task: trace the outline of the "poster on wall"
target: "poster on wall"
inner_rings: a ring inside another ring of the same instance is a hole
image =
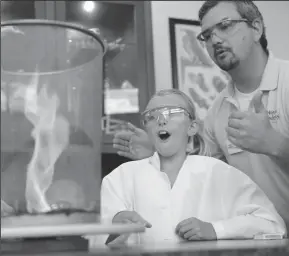
[[[198,40],[197,35],[201,32],[200,21],[173,18],[169,18],[170,39],[171,55],[172,73],[173,87],[179,89],[189,95],[193,101],[200,119],[203,120],[207,113],[208,109],[212,104],[218,93],[221,92],[229,81],[229,76],[216,65],[209,56],[204,43]]]

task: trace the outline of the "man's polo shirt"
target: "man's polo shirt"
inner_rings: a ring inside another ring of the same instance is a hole
[[[287,228],[289,228],[289,170],[288,166],[282,168],[275,163],[270,157],[262,154],[256,154],[241,150],[228,141],[226,129],[228,125],[228,117],[234,109],[238,108],[238,104],[235,98],[235,89],[231,83],[220,93],[209,111],[205,121],[205,136],[209,143],[212,156],[220,158],[226,157],[228,163],[247,174],[252,180],[256,182],[267,195],[287,224]],[[262,100],[264,105],[267,110],[270,121],[274,129],[279,132],[285,137],[289,138],[289,61],[277,59],[270,53],[267,64],[264,71],[259,90],[263,91],[263,96]],[[254,111],[251,105],[249,111]]]

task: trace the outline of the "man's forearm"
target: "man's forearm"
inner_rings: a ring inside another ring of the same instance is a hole
[[[277,131],[273,131],[273,132],[269,139],[268,140],[268,150],[267,154],[281,169],[285,171],[289,174],[289,138],[287,138],[278,132]]]

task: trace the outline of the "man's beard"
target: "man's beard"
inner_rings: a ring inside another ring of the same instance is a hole
[[[230,60],[225,62],[221,61],[222,62],[217,61],[216,63],[219,67],[221,69],[225,71],[229,71],[235,69],[239,64],[239,60],[234,59],[230,59]]]
[[[214,57],[213,59],[216,65],[220,67],[219,68],[225,71],[229,71],[236,68],[239,64],[240,61],[239,60],[231,50],[230,48],[220,46],[216,46],[214,49]]]
[[[230,52],[226,54],[229,54],[233,56],[226,56],[222,59],[215,55],[215,57],[214,61],[219,68],[225,71],[229,71],[236,68],[239,64],[240,63],[239,59],[235,57],[235,55]]]

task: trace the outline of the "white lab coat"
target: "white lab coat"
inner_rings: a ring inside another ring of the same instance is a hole
[[[103,179],[101,191],[101,214],[103,223],[111,223],[112,219],[118,212],[126,210],[135,211],[153,225],[143,233],[131,235],[129,239],[130,243],[138,243],[145,244],[165,241],[178,242],[182,239],[175,234],[175,229],[178,223],[187,218],[194,217],[213,224],[218,239],[234,239],[253,238],[255,234],[270,233],[286,233],[285,223],[276,211],[273,205],[261,190],[250,178],[240,171],[215,158],[193,155],[187,157],[172,188],[166,174],[160,170],[159,156],[156,152],[152,157],[146,159],[124,163],[113,171]]]

